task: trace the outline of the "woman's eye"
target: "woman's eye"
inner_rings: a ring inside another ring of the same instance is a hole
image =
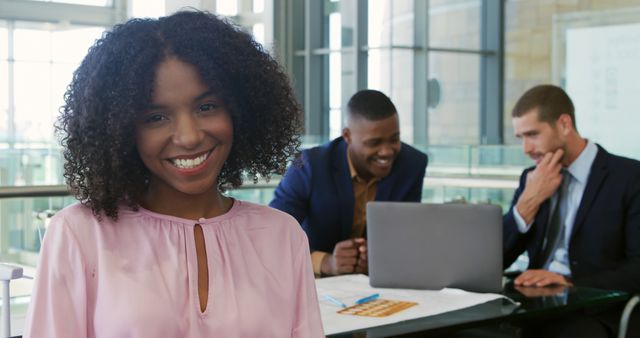
[[[159,122],[166,119],[167,118],[163,115],[159,113],[153,113],[155,114],[150,114],[144,117],[143,121],[146,123],[152,123]]]
[[[202,112],[205,112],[213,110],[217,108],[218,106],[217,104],[213,103],[204,103],[206,104],[202,104],[199,106],[199,110]]]

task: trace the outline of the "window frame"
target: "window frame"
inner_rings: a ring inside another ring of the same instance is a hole
[[[429,45],[429,5],[427,1],[414,1],[414,44],[410,46],[389,45],[372,47],[367,45],[368,21],[368,0],[349,0],[354,2],[356,16],[352,46],[339,48],[341,53],[357,53],[351,64],[342,63],[343,71],[346,67],[355,74],[349,84],[342,84],[343,88],[354,88],[358,90],[367,88],[367,53],[372,48],[407,49],[413,50],[414,54],[413,113],[414,138],[408,143],[429,144],[427,129],[428,123],[429,95],[424,94],[430,92],[429,59],[430,53],[469,53],[479,55],[481,60],[480,69],[480,95],[479,138],[476,144],[503,144],[503,138],[504,36],[504,1],[481,0],[481,47],[477,49],[447,48]],[[280,41],[279,54],[295,80],[295,90],[305,112],[305,135],[313,140],[326,140],[329,135],[329,117],[330,111],[328,95],[328,64],[323,61],[323,56],[336,51],[324,47],[323,35],[326,27],[323,22],[324,9],[323,1],[313,0],[298,1],[294,0],[276,1],[273,21],[280,24],[274,29],[276,41]],[[349,98],[342,97],[343,102]]]

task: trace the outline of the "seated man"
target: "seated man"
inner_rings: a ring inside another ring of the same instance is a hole
[[[326,144],[303,151],[299,161],[294,161],[277,188],[271,206],[289,213],[299,221],[309,238],[314,272],[318,275],[332,275],[354,273],[364,273],[368,272],[365,232],[366,223],[366,203],[373,200],[382,201],[420,201],[428,156],[401,142],[398,115],[395,107],[389,98],[381,92],[373,90],[364,90],[355,94],[348,103],[348,114],[342,136]]]
[[[640,292],[640,162],[608,153],[604,148],[580,136],[576,128],[573,103],[561,88],[550,85],[541,85],[528,90],[517,102],[512,113],[515,135],[523,141],[523,149],[537,164],[523,172],[510,209],[504,217],[504,263],[507,268],[524,251],[528,252],[529,268],[515,279],[516,286],[541,287],[552,285],[576,285],[631,292]],[[617,316],[610,316],[610,321],[600,318],[588,325],[582,317],[577,328],[589,336],[608,335],[615,330]],[[562,330],[570,335],[583,334],[565,330],[565,321]]]

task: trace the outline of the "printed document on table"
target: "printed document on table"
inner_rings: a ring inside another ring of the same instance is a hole
[[[372,288],[369,284],[369,278],[364,275],[345,275],[333,277],[315,279],[323,324],[326,335],[339,333],[394,323],[407,320],[440,314],[446,312],[462,309],[504,297],[499,294],[468,292],[460,289],[424,290],[377,288]],[[352,306],[359,299],[378,292],[381,299],[407,301],[419,303],[417,305],[389,316],[379,318],[348,315],[336,313],[343,308],[327,300],[326,295],[340,300],[348,306]]]

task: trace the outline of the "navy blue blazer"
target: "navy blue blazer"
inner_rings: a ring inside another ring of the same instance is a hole
[[[577,212],[569,243],[569,260],[573,282],[577,285],[632,292],[640,292],[640,162],[611,154],[598,145],[598,152],[592,165],[587,184]],[[514,195],[511,207],[503,217],[504,233],[504,267],[510,266],[522,252],[527,251],[530,259],[529,269],[542,269],[544,264],[541,249],[549,219],[550,205],[549,199],[542,204],[529,231],[525,234],[519,233],[513,214],[513,208],[525,187],[527,173],[535,168],[525,169],[520,178],[520,184]]]
[[[345,141],[340,137],[323,145],[302,151],[300,164],[295,162],[289,168],[275,191],[275,196],[269,205],[288,213],[298,220],[309,238],[311,251],[318,251],[332,252],[337,243],[350,237],[354,216],[354,196],[346,152],[347,146]],[[423,183],[428,156],[403,142],[390,173],[378,183],[375,201],[421,201]]]

